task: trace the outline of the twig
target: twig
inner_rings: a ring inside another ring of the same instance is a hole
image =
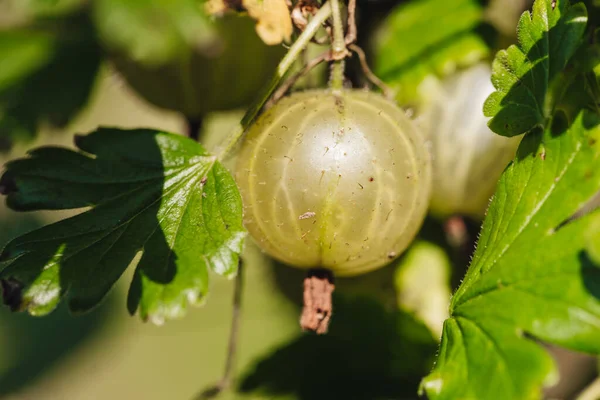
[[[348,12],[348,28],[346,33],[345,40],[346,45],[352,44],[356,41],[357,37],[357,33],[356,18],[355,19],[356,11],[356,0],[349,0],[347,12]]]
[[[269,83],[248,110],[238,125],[226,139],[218,152],[218,160],[223,160],[235,146],[246,130],[254,121],[260,111],[291,67],[299,55],[301,51],[305,48],[321,26],[331,15],[331,7],[329,1],[323,5],[306,26],[305,30],[301,33],[280,62],[274,75]]]
[[[299,71],[284,81],[273,94],[269,100],[265,105],[265,110],[271,107],[280,100],[297,81],[297,80],[311,71],[311,70],[324,61],[329,61],[331,58],[331,54],[329,50],[305,64],[305,66]]]
[[[231,386],[233,373],[235,364],[235,358],[237,351],[238,338],[239,334],[240,313],[242,300],[243,280],[243,263],[241,257],[238,264],[238,271],[235,281],[232,316],[229,340],[225,367],[223,375],[219,382],[214,386],[202,392],[195,400],[206,400],[215,398]]]
[[[353,44],[348,45],[348,47],[352,52],[356,53],[359,58],[362,70],[365,75],[369,81],[381,89],[385,97],[390,99],[394,98],[394,93],[392,89],[388,86],[380,79],[373,73],[368,65],[364,51],[358,46]]]

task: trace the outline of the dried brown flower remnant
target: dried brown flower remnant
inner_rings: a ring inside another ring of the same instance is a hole
[[[321,334],[327,333],[328,327],[332,313],[332,294],[335,288],[333,277],[332,273],[328,270],[322,269],[311,269],[304,280],[303,309],[300,321],[301,329],[312,331]]]
[[[239,1],[227,0],[210,0],[205,3],[205,10],[208,15],[219,15],[229,11],[245,11],[251,17],[257,21],[256,30],[259,37],[268,45],[275,45],[291,39],[293,28],[289,10],[285,0],[243,0]]]

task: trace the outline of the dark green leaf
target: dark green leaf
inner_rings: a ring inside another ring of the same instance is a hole
[[[557,134],[549,130],[529,133],[521,144],[515,161],[503,174],[489,209],[472,263],[462,284],[453,297],[450,308],[450,318],[446,320],[437,365],[422,385],[430,399],[527,399],[540,397],[541,385],[553,379],[553,365],[550,356],[532,338],[584,352],[600,353],[600,272],[594,256],[599,245],[600,212],[595,212],[575,220],[569,218],[600,189],[600,119],[594,114],[581,114],[567,131]]]
[[[91,206],[87,211],[17,238],[7,245],[1,255],[0,276],[3,280],[5,300],[10,297],[13,308],[39,315],[46,314],[54,309],[61,298],[68,296],[70,309],[75,312],[85,312],[99,303],[135,257],[137,266],[128,301],[129,310],[133,313],[139,307],[142,318],[159,323],[165,319],[183,316],[187,303],[200,304],[207,292],[209,270],[228,277],[235,274],[245,232],[242,225],[241,199],[234,180],[221,164],[194,141],[177,135],[147,130],[122,131],[115,129],[101,129],[87,136],[78,137],[76,142],[81,152],[47,146],[31,151],[30,157],[10,162],[0,182],[0,189],[8,195],[8,205],[17,210],[48,209],[67,209]]]
[[[62,127],[86,105],[101,62],[101,54],[86,16],[77,16],[70,19],[46,21],[38,26],[25,29],[0,31],[0,50],[3,56],[0,66],[0,137],[4,140],[3,147],[7,147],[12,140],[30,138],[34,136],[40,124],[45,122]]]
[[[556,76],[561,73],[580,44],[587,22],[587,12],[583,3],[569,4],[568,0],[537,0],[534,4],[532,13],[526,12],[521,16],[517,29],[518,37],[518,45],[513,45],[499,52],[494,60],[492,80],[497,91],[491,94],[484,105],[484,114],[492,118],[489,122],[490,128],[495,132],[504,136],[515,136],[529,131],[537,127],[543,129],[548,119],[554,110],[555,101],[550,94],[549,87]]]
[[[382,27],[375,37],[375,53],[374,66],[376,74],[397,91],[397,100],[401,103],[415,102],[420,98],[419,86],[428,75],[445,76],[455,71],[456,68],[470,65],[487,56],[489,51],[487,45],[475,30],[483,20],[483,10],[477,0],[459,0],[455,1],[437,0],[423,0],[406,3],[395,8],[382,24]]]

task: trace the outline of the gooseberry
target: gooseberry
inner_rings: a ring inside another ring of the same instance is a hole
[[[494,133],[487,127],[487,120],[482,111],[484,101],[494,90],[491,80],[491,67],[484,62],[461,71],[442,81],[432,79],[422,85],[426,96],[423,107],[419,111],[418,125],[431,144],[433,171],[433,182],[430,209],[432,214],[445,217],[455,214],[468,215],[475,218],[482,218],[502,172],[513,157],[520,141],[519,137],[507,138]]]
[[[250,104],[260,89],[269,81],[285,51],[282,46],[268,46],[255,34],[254,21],[246,17],[235,15],[227,15],[210,22],[211,27],[217,31],[213,45],[209,49],[195,48],[191,45],[184,46],[179,55],[168,62],[157,65],[150,65],[112,48],[108,45],[112,63],[133,89],[151,103],[162,108],[178,111],[189,117],[201,117],[210,112],[231,110]]]
[[[415,236],[424,218],[429,199],[431,175],[429,155],[419,131],[403,111],[379,94],[358,90],[313,90],[293,94],[281,100],[259,117],[249,130],[237,161],[236,178],[243,198],[245,224],[251,235],[263,250],[280,261],[301,268],[325,267],[338,276],[351,276],[370,271],[388,263],[403,252]]]

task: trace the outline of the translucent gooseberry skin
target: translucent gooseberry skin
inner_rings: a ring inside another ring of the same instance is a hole
[[[475,219],[482,219],[502,173],[508,164],[513,158],[522,137],[506,137],[495,134],[487,127],[487,119],[482,112],[485,100],[495,89],[491,81],[491,67],[485,63],[481,63],[455,73],[442,81],[430,80],[426,85],[427,98],[419,114],[419,127],[431,144],[433,175],[433,187],[431,196],[430,213],[442,220],[454,214],[467,215]]]
[[[394,104],[378,94],[356,90],[337,92],[316,90],[297,93],[283,99],[262,115],[250,129],[240,152],[236,169],[236,178],[243,198],[245,225],[256,242],[266,253],[283,262],[299,268],[324,267],[339,276],[353,276],[376,269],[390,262],[404,251],[416,234],[425,216],[431,187],[431,164],[423,139],[410,119]]]
[[[187,116],[200,117],[210,112],[231,110],[250,104],[260,89],[269,81],[285,51],[281,46],[267,46],[255,33],[255,23],[251,18],[234,15],[227,15],[214,21],[211,25],[220,34],[214,46],[218,50],[211,54],[206,54],[200,51],[192,51],[163,65],[151,66],[116,53],[111,55],[111,61],[130,86],[147,101],[159,107],[180,112]]]

